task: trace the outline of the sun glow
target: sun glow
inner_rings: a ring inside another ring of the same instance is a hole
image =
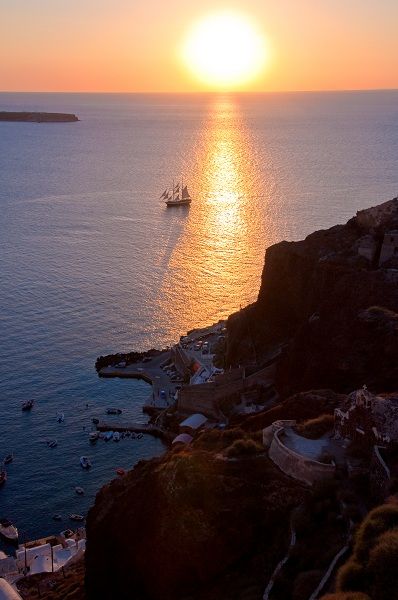
[[[243,86],[257,77],[263,70],[268,54],[264,37],[246,17],[235,13],[222,13],[209,16],[197,23],[188,35],[183,46],[182,55],[184,62],[197,78],[210,87],[225,89]]]

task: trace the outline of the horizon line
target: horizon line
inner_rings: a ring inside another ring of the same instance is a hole
[[[245,94],[249,95],[270,94],[325,93],[339,93],[362,92],[398,91],[398,87],[386,88],[352,88],[330,89],[308,89],[286,90],[261,90],[256,91],[242,90],[210,90],[178,91],[87,91],[81,90],[77,91],[57,90],[0,90],[0,94],[86,94],[117,95],[186,95],[221,94]]]

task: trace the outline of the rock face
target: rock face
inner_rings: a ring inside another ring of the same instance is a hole
[[[56,113],[34,112],[12,112],[0,111],[0,121],[34,122],[75,122],[79,120],[77,116],[73,114],[63,113]]]
[[[398,284],[398,270],[379,267],[379,259],[385,232],[398,229],[398,198],[381,205],[361,212],[344,226],[338,226],[311,234],[304,241],[278,244],[267,249],[259,296],[256,303],[230,317],[228,324],[229,336],[228,361],[232,364],[244,364],[248,362],[262,362],[275,344],[284,344],[285,348],[277,370],[277,387],[283,397],[302,390],[330,387],[337,391],[346,392],[366,384],[376,392],[392,390],[397,379],[398,346],[397,342]],[[367,249],[374,245],[374,251],[364,255],[364,237]]]
[[[140,599],[219,598],[234,599],[238,584],[233,581],[237,561],[241,571],[247,576],[253,568],[257,569],[254,583],[259,586],[256,598],[260,595],[276,555],[282,555],[288,534],[289,521],[288,514],[292,506],[298,502],[304,493],[297,483],[285,477],[264,457],[244,462],[219,460],[208,452],[192,450],[188,453],[169,453],[163,458],[141,463],[125,477],[104,487],[97,496],[94,508],[90,511],[87,522],[86,587],[88,598],[107,600]]]

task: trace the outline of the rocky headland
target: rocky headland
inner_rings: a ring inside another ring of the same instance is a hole
[[[389,393],[389,407],[395,406],[394,394],[398,388],[398,198],[377,207],[360,212],[346,224],[314,233],[301,242],[283,242],[267,249],[258,301],[228,319],[226,365],[264,365],[277,347],[282,350],[276,366],[275,384],[280,397],[277,404],[255,415],[243,417],[231,427],[200,432],[189,446],[175,447],[160,458],[140,462],[131,472],[101,488],[87,519],[86,592],[88,599],[187,600],[307,600],[338,589],[340,594],[329,598],[350,598],[350,589],[358,594],[351,597],[368,599],[380,571],[373,567],[371,584],[367,586],[368,557],[358,550],[365,525],[355,528],[378,501],[370,490],[372,441],[359,446],[355,436],[347,440],[349,459],[345,466],[337,465],[334,478],[312,487],[284,474],[269,457],[262,442],[264,428],[289,419],[303,438],[323,437],[330,428],[337,408],[343,421],[358,414],[364,424],[359,434],[373,436],[369,405],[358,394],[357,407],[346,413],[353,399],[347,395],[366,384],[374,394]],[[361,579],[347,576],[357,565],[357,553],[361,560]],[[335,578],[336,569],[352,553],[348,566]],[[396,525],[394,519],[385,519],[383,532]],[[283,567],[272,576],[275,568],[284,557]],[[394,494],[393,480],[388,482],[388,493]],[[375,477],[384,469],[380,458]],[[374,591],[373,600],[387,597]],[[334,464],[331,457],[322,457],[324,462]],[[383,397],[374,404],[383,407]]]
[[[31,112],[20,112],[0,111],[0,121],[21,122],[49,123],[68,122],[74,122],[79,121],[78,117],[74,114],[64,113]]]

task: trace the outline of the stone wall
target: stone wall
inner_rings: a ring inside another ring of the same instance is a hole
[[[274,422],[269,426],[263,430],[263,444],[266,448],[270,447],[276,431],[285,427],[292,427],[297,424],[295,420],[279,420]]]
[[[319,462],[299,454],[286,447],[280,439],[280,435],[283,431],[282,427],[275,432],[269,451],[269,457],[283,472],[292,477],[309,485],[313,485],[315,482],[333,478],[335,474],[336,468],[335,463],[329,464]]]

